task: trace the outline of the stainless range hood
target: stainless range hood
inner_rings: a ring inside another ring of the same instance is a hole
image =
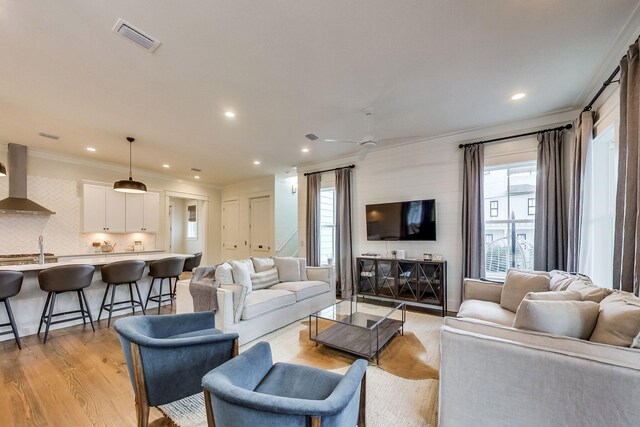
[[[27,198],[27,147],[19,144],[8,144],[8,159],[9,197],[0,201],[0,213],[15,214],[49,215],[56,213],[32,201]]]

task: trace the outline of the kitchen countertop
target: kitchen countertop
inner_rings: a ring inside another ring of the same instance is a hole
[[[12,265],[0,266],[0,270],[20,271],[24,272],[33,271],[38,271],[54,267],[68,265],[88,264],[89,265],[100,266],[119,261],[130,260],[140,260],[148,262],[171,257],[177,257],[177,256],[186,258],[194,256],[191,254],[161,253],[154,253],[131,256],[132,255],[126,256],[123,252],[123,256],[111,256],[107,257],[103,256],[85,257],[61,262],[49,263],[42,265],[36,264]],[[96,255],[106,255],[104,254],[93,254]]]
[[[108,255],[128,255],[143,254],[162,253],[167,252],[164,250],[145,250],[141,251],[125,251],[107,252],[103,252],[95,253],[97,252],[92,252],[73,254],[57,254],[56,256],[59,258],[64,258],[87,257],[98,257]]]

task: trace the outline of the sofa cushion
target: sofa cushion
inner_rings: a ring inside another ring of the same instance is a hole
[[[215,272],[215,279],[219,281],[222,284],[233,284],[234,282],[233,278],[232,267],[229,263],[225,262],[217,266]]]
[[[277,269],[280,282],[296,282],[302,280],[300,272],[300,263],[297,258],[285,257],[274,257],[274,262]]]
[[[251,257],[252,262],[256,273],[258,273],[269,270],[275,267],[274,259],[270,258]]]
[[[277,269],[274,267],[270,269],[258,273],[250,274],[252,285],[252,290],[255,290],[267,288],[275,284],[279,283],[278,273]]]
[[[572,283],[576,282],[580,282],[586,284],[593,284],[588,276],[574,273],[571,273],[559,270],[553,270],[549,273],[550,275],[550,290],[555,291],[562,291],[566,290]]]
[[[242,316],[242,320],[247,320],[289,305],[295,304],[296,298],[294,293],[284,290],[262,289],[249,293],[246,297]]]
[[[244,302],[247,294],[247,287],[240,284],[232,284],[228,285],[220,285],[221,288],[229,290],[233,292],[233,317],[235,323],[239,322],[241,317],[244,306]]]
[[[248,268],[246,263],[242,261],[237,261],[233,260],[231,263],[233,274],[234,283],[243,285],[243,286],[247,287],[247,294],[251,293],[252,289],[251,274],[250,270]]]
[[[565,291],[558,291],[536,292],[528,292],[524,299],[533,300],[541,300],[564,301],[582,301],[582,296],[580,292],[567,290]]]
[[[523,329],[554,334],[587,340],[593,331],[598,317],[599,305],[591,301],[569,300],[533,300],[524,298],[517,310],[513,325],[516,329]]]
[[[284,282],[271,286],[270,289],[286,290],[294,293],[297,301],[300,301],[330,291],[330,286],[328,283],[320,281],[300,281],[296,282]]]
[[[600,309],[599,314],[595,328],[589,341],[619,346],[629,347],[633,344],[640,332],[640,298],[636,297],[628,292],[615,291],[610,295],[603,299],[600,305]]]
[[[460,306],[457,317],[463,318],[472,318],[508,326],[512,326],[515,317],[515,313],[502,308],[498,303],[480,300],[465,300]]]
[[[514,269],[508,270],[502,290],[500,302],[500,306],[515,313],[520,303],[528,292],[543,292],[549,290],[549,273]]]

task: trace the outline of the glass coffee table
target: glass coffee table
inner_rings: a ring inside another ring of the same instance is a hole
[[[406,318],[406,306],[404,302],[396,303],[392,306],[384,306],[369,302],[360,304],[355,298],[351,300],[344,300],[311,314],[309,318],[309,339],[318,343],[373,360],[374,356],[378,364],[379,352],[397,333],[403,335],[403,329]]]

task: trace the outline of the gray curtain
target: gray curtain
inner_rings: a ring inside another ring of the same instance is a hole
[[[336,285],[338,290],[341,294],[342,298],[350,298],[353,293],[353,265],[352,242],[352,168],[342,168],[335,171],[336,204],[335,257],[335,263]]]
[[[573,144],[570,162],[570,188],[569,203],[567,215],[568,219],[567,230],[568,239],[567,242],[567,270],[576,272],[579,271],[579,261],[581,242],[581,232],[583,213],[583,203],[584,181],[588,147],[591,143],[593,136],[593,111],[585,111],[574,121],[574,135]]]
[[[484,146],[480,145],[466,146],[464,149],[463,172],[462,230],[463,244],[463,277],[472,278],[480,278],[485,276],[485,246],[484,223],[484,197],[483,193],[484,171]]]
[[[567,237],[565,224],[566,220],[564,211],[563,158],[563,152],[562,143],[564,135],[564,130],[552,130],[538,134],[537,174],[536,193],[535,229],[534,244],[534,269],[548,271],[555,269],[566,270],[567,249],[566,245]]]
[[[640,223],[638,204],[638,181],[639,151],[638,146],[640,119],[640,62],[638,41],[630,46],[626,56],[620,62],[620,110],[618,176],[617,186],[613,270],[614,270],[613,287],[638,294],[639,288],[638,279],[640,275],[640,261],[637,256],[640,248],[640,237],[638,230]]]
[[[307,249],[306,257],[308,266],[320,266],[320,202],[321,174],[309,174],[307,177],[306,233]]]

